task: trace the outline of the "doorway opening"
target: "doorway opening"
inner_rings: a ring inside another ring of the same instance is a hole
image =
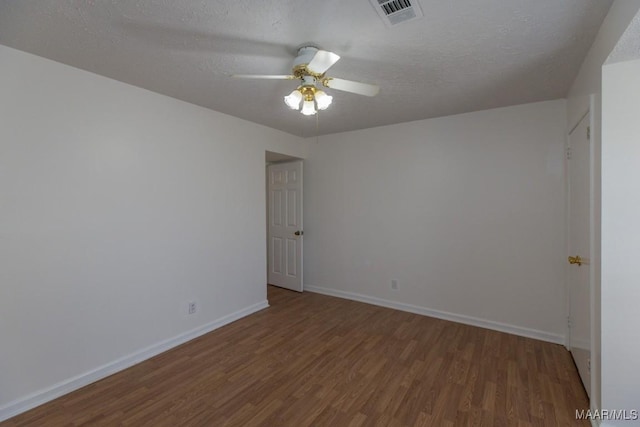
[[[265,155],[266,197],[266,225],[267,285],[272,285],[299,292],[303,291],[303,174],[303,163],[302,159],[279,153],[266,151]]]
[[[592,136],[594,123],[592,114],[593,108],[593,98],[589,109],[569,132],[567,143],[567,218],[568,232],[567,239],[567,262],[568,347],[588,396],[591,397],[592,384],[598,373],[598,365],[593,363],[593,359],[598,357],[594,350],[594,270],[596,262],[594,251],[595,224],[594,219],[594,145]]]

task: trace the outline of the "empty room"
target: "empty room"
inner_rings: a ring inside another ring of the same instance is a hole
[[[640,425],[639,275],[633,267],[640,254],[640,127],[640,2],[633,0],[366,0],[342,1],[247,0],[25,1],[0,0],[0,426],[21,426],[619,426]]]

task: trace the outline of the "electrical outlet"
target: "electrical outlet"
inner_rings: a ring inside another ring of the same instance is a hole
[[[196,302],[189,302],[188,307],[188,314],[192,314],[196,313]]]
[[[398,288],[398,280],[396,279],[392,279],[391,282],[391,288],[395,290],[399,289]]]

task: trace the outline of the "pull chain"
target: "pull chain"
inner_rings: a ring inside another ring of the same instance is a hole
[[[316,145],[319,141],[319,114],[320,116],[319,110],[316,114]]]

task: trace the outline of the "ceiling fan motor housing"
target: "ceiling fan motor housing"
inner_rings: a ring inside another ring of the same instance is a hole
[[[310,46],[305,46],[307,47],[302,47],[298,50],[298,54],[293,63],[294,68],[303,65],[308,65],[314,57],[318,51],[318,48]]]
[[[317,80],[314,76],[310,75],[303,75],[301,78],[302,82],[302,84],[301,86],[305,87],[309,86],[313,86],[315,87]]]
[[[315,85],[316,81],[324,75],[323,73],[318,73],[311,70],[308,66],[315,57],[319,50],[318,48],[311,46],[307,46],[299,49],[298,52],[298,56],[294,59],[292,72],[294,76],[302,80],[302,85]]]

